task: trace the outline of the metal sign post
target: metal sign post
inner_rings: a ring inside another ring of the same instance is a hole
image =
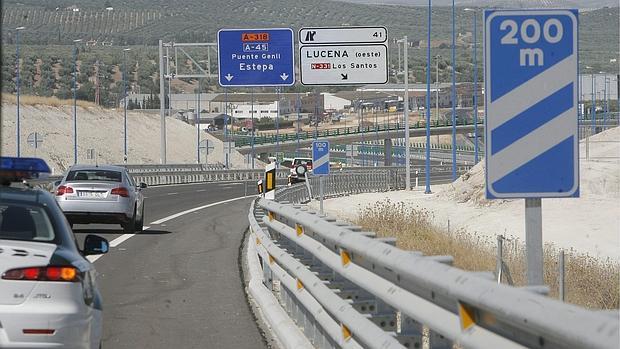
[[[485,97],[486,195],[488,199],[505,198],[524,198],[527,265],[528,285],[543,285],[543,251],[541,198],[563,198],[579,196],[578,112],[578,10],[485,10]]]
[[[37,132],[33,132],[28,135],[27,140],[28,145],[29,145],[34,148],[34,155],[36,158],[37,154],[37,150],[39,147],[42,142],[43,144],[43,137]]]
[[[205,165],[208,165],[208,156],[210,152],[214,150],[214,143],[208,139],[206,139],[199,142],[199,149],[205,149]]]
[[[324,212],[323,208],[324,194],[324,176],[330,175],[330,146],[329,141],[313,141],[312,146],[313,170],[313,175],[319,176],[320,204],[320,213],[323,214]]]

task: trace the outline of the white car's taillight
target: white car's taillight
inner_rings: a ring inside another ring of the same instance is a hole
[[[45,267],[33,267],[13,269],[7,271],[2,274],[2,279],[7,280],[40,281],[50,281],[73,282],[77,282],[81,280],[81,273],[74,266],[49,266]]]

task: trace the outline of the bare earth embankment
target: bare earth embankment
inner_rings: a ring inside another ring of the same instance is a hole
[[[71,101],[61,101],[51,98],[21,97],[20,109],[21,156],[35,156],[35,149],[27,144],[27,138],[30,133],[37,132],[43,136],[43,142],[36,151],[36,156],[45,159],[54,170],[54,174],[60,174],[74,163],[73,130],[73,107]],[[91,103],[80,101],[77,107],[78,163],[95,163],[95,160],[87,159],[87,149],[94,149],[98,156],[98,163],[123,164],[124,141],[123,128],[123,110],[104,109]],[[139,164],[160,163],[160,117],[158,113],[151,113],[127,111],[128,164]],[[197,137],[196,130],[193,126],[173,118],[166,118],[167,142],[167,163],[196,163],[196,149]],[[0,131],[0,154],[14,157],[16,150],[16,105],[14,96],[2,95],[2,102]],[[223,163],[223,147],[222,142],[202,131],[201,139],[207,138],[215,143],[215,148],[208,158],[209,163]],[[243,155],[235,152],[231,157],[232,168],[241,168],[245,167]]]

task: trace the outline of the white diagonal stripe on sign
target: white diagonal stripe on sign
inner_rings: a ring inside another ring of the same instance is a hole
[[[571,55],[553,66],[499,98],[488,106],[488,116],[487,125],[491,131],[534,105],[567,85],[575,80],[575,75],[566,74],[566,71],[576,71],[577,67],[576,63],[576,55]]]
[[[329,162],[329,154],[326,155],[321,157],[315,162],[313,162],[312,167],[315,168],[322,167],[320,166],[324,165],[324,164]]]
[[[489,157],[488,162],[488,167],[493,170],[488,172],[488,177],[489,183],[494,183],[518,168],[560,143],[574,133],[576,129],[575,125],[577,112],[575,106],[547,123],[512,144],[494,155]]]

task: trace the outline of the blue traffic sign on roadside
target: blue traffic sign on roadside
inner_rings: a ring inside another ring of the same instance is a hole
[[[330,157],[329,150],[330,148],[329,141],[313,141],[312,145],[313,173],[315,175],[329,175],[330,171]]]
[[[577,114],[578,74],[578,10],[485,10],[485,102],[486,190],[487,198],[516,198],[579,197],[578,118]]]
[[[294,70],[293,31],[288,28],[276,29],[223,29],[218,32],[218,52],[219,82],[222,87],[281,86],[290,86],[295,83]]]

